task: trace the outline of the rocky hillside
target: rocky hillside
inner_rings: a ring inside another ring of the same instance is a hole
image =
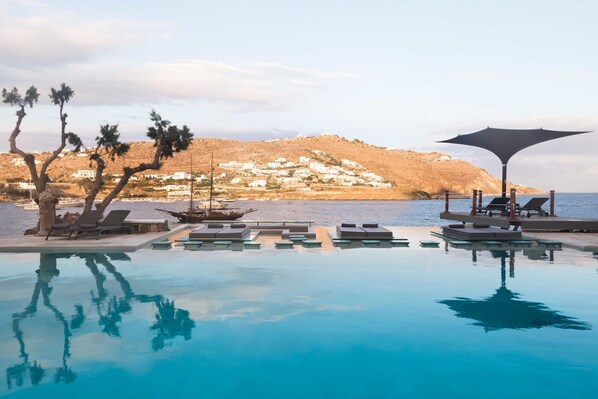
[[[192,154],[194,173],[208,173],[211,153],[213,156],[216,175],[226,174],[217,184],[226,188],[228,196],[240,198],[256,198],[363,199],[401,199],[433,197],[448,190],[457,195],[469,195],[473,189],[481,189],[487,194],[500,194],[500,180],[490,176],[487,172],[464,161],[453,159],[445,153],[422,153],[405,150],[394,150],[373,146],[357,140],[350,140],[334,135],[313,136],[269,141],[245,142],[222,139],[195,139],[190,150],[166,161],[160,171],[151,173],[170,174],[183,171],[188,173]],[[358,176],[364,173],[377,177],[380,184],[374,186],[361,180],[359,184],[336,184],[322,178],[312,178],[305,184],[290,186],[271,184],[273,176],[266,176],[268,187],[250,188],[247,182],[261,177],[248,175],[248,171],[234,171],[220,164],[235,163],[261,165],[265,168],[267,164],[282,158],[297,166],[289,168],[290,176],[299,169],[310,169],[306,159],[343,171],[343,167],[354,170],[345,173]],[[55,162],[50,172],[52,179],[63,182],[73,181],[71,174],[80,169],[91,169],[87,158],[70,153]],[[154,150],[150,142],[135,142],[127,156],[109,165],[107,173],[120,174],[123,166],[149,161]],[[15,155],[1,154],[0,159],[0,174],[3,179],[27,178],[27,168],[14,163]],[[517,186],[519,193],[538,193],[535,189]],[[43,160],[46,155],[38,153],[37,158]],[[236,184],[231,184],[232,177],[237,177]],[[298,161],[303,157],[303,165]],[[358,165],[352,168],[346,165]]]

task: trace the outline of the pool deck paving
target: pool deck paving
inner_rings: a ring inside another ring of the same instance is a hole
[[[81,236],[76,240],[73,239],[69,240],[64,236],[51,236],[46,242],[45,237],[33,235],[11,236],[0,237],[0,252],[12,252],[16,253],[35,252],[51,253],[68,252],[80,252],[84,253],[97,252],[133,252],[150,245],[151,243],[165,240],[190,229],[188,224],[174,223],[169,231],[144,233],[142,234],[113,234],[103,235],[98,239],[94,236]]]
[[[172,241],[198,227],[194,225],[174,223],[170,231],[139,234],[116,234],[102,235],[99,239],[83,236],[76,240],[69,240],[65,237],[57,236],[45,241],[45,237],[37,236],[8,236],[0,237],[0,252],[12,252],[17,253],[38,252],[132,252],[147,247],[151,247],[151,243],[168,240]],[[584,251],[598,251],[598,233],[590,233],[534,232],[524,233],[525,238],[559,241],[563,243],[563,247]],[[439,227],[424,227],[384,226],[392,231],[395,238],[403,238],[416,243],[420,240],[430,240],[430,231],[439,231]],[[299,245],[294,247],[297,251],[308,250],[330,250],[335,248],[332,239],[336,237],[335,226],[314,226],[317,240],[322,241],[322,248],[305,248]],[[260,242],[263,248],[275,248],[274,242],[280,240],[280,236],[261,234],[255,238],[255,242]]]

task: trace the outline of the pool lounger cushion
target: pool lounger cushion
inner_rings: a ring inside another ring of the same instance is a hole
[[[378,224],[362,224],[362,228],[366,233],[368,239],[372,238],[373,239],[392,239],[393,235],[391,231],[385,228],[378,226]]]
[[[205,226],[195,230],[189,234],[189,239],[215,239],[218,232],[224,229],[224,227],[222,224],[210,223]]]
[[[393,239],[393,235],[391,231],[374,223],[366,223],[359,227],[351,223],[342,223],[341,225],[336,227],[337,236],[342,239],[383,239],[389,240]]]
[[[241,239],[249,235],[251,231],[245,224],[240,224],[234,223],[227,227],[226,227],[216,233],[216,238]]]
[[[522,235],[521,231],[514,231],[493,227],[463,227],[457,228],[445,226],[442,230],[444,235],[462,240],[474,241],[487,240],[514,240],[521,239]]]

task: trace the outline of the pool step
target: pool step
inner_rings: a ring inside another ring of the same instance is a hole
[[[333,246],[344,247],[350,246],[352,242],[350,241],[352,240],[340,239],[333,239],[332,238]]]
[[[158,241],[160,242],[155,242],[150,245],[152,245],[152,249],[157,250],[168,250],[172,248],[172,243],[169,241]]]
[[[450,244],[453,246],[458,248],[463,247],[469,247],[473,245],[474,244],[472,241],[462,240],[456,240],[454,241],[450,241]]]
[[[321,241],[315,240],[307,240],[307,239],[302,241],[302,246],[310,248],[321,247],[322,243]]]
[[[562,242],[554,240],[539,240],[538,242],[538,246],[546,248],[562,248]]]
[[[532,245],[535,241],[531,240],[512,240],[514,241],[509,241],[508,244],[515,247],[531,247]]]
[[[294,243],[291,241],[276,241],[275,243],[275,247],[278,249],[286,249],[293,248]]]
[[[486,246],[491,247],[498,247],[502,246],[503,242],[499,241],[495,241],[490,240],[486,241],[480,241],[480,243]]]
[[[260,242],[256,242],[246,241],[244,242],[243,243],[243,247],[246,249],[259,249],[261,248],[261,244]]]
[[[203,241],[196,241],[188,240],[183,242],[183,245],[185,249],[194,249],[201,248],[203,244]]]
[[[300,244],[308,239],[303,235],[292,235],[290,236],[289,237],[289,241],[294,242],[292,243]]]

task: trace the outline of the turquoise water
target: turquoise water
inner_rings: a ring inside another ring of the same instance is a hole
[[[285,251],[278,250],[189,252],[181,250],[161,251],[144,250],[129,254],[0,254],[0,394],[18,398],[311,398],[444,398],[595,397],[598,386],[598,260],[587,253],[563,251],[517,252],[411,248]]]

